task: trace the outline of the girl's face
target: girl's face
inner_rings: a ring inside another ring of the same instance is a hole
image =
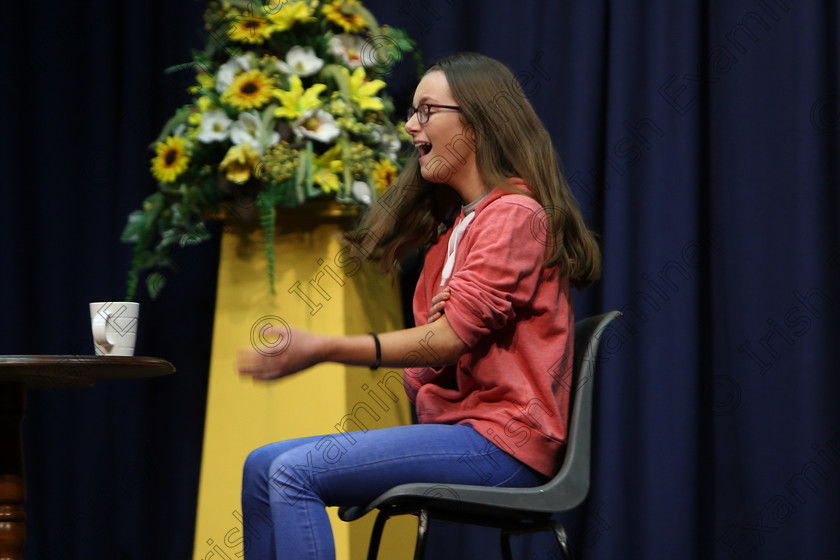
[[[419,83],[414,95],[413,106],[416,112],[405,124],[405,129],[413,138],[413,143],[420,153],[419,163],[422,177],[428,181],[438,183],[447,183],[459,190],[457,185],[472,178],[472,172],[476,171],[475,162],[475,144],[472,129],[465,125],[458,109],[435,107],[429,108],[428,122],[421,124],[420,106],[424,104],[454,106],[458,106],[451,94],[445,75],[442,71],[432,71],[425,75]]]

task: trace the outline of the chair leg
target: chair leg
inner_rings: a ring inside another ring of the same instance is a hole
[[[513,560],[511,548],[510,537],[510,533],[503,530],[501,532],[500,539],[501,551],[503,560]]]
[[[385,514],[385,512],[380,510],[377,516],[372,530],[368,553],[367,560],[376,560],[377,558],[382,535],[385,523],[389,516]]]
[[[552,530],[559,547],[563,560],[572,560],[572,556],[568,546],[568,537],[562,525],[556,521],[552,521],[551,524]]]
[[[429,512],[425,509],[421,509],[418,514],[418,526],[414,560],[421,560],[424,558],[429,528]]]

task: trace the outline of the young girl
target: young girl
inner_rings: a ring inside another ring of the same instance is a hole
[[[482,55],[467,53],[448,57],[430,66],[417,87],[405,127],[418,151],[396,181],[362,221],[359,247],[391,271],[406,253],[428,245],[412,306],[417,327],[376,335],[334,337],[293,329],[288,348],[277,356],[265,356],[250,348],[238,353],[239,373],[261,379],[278,378],[329,360],[346,364],[404,368],[404,388],[416,407],[419,424],[335,435],[349,443],[337,458],[321,450],[332,437],[318,436],[269,444],[252,452],[245,463],[242,500],[246,559],[325,559],[334,557],[332,533],[325,506],[362,505],[397,484],[416,482],[522,487],[540,485],[556,473],[565,447],[574,326],[571,286],[582,289],[599,278],[600,252],[563,178],[550,138],[510,70],[502,64]]]

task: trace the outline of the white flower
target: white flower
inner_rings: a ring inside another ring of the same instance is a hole
[[[313,47],[294,46],[288,51],[285,62],[281,61],[276,62],[277,67],[283,72],[287,74],[295,74],[302,77],[310,76],[320,71],[324,65],[324,61],[316,56]]]
[[[354,69],[362,65],[361,54],[365,46],[365,41],[359,36],[345,33],[336,35],[329,42],[331,48],[334,55],[339,56],[346,65],[352,69]]]
[[[372,201],[372,192],[370,186],[366,182],[360,181],[354,181],[351,187],[351,192],[354,198],[363,204],[370,205]]]
[[[248,55],[233,57],[227,62],[221,65],[218,70],[216,77],[216,91],[221,94],[228,90],[228,89],[233,82],[237,73],[237,70],[250,71],[250,59]]]
[[[271,146],[278,143],[280,139],[280,134],[276,131],[272,131],[267,138],[265,145],[260,144],[260,139],[264,133],[262,121],[258,113],[251,111],[241,113],[236,121],[230,126],[230,136],[231,142],[235,145],[240,145],[248,143],[255,147],[259,147],[258,151],[261,155],[262,149],[266,146]]]
[[[218,109],[203,112],[200,131],[196,138],[203,143],[209,143],[218,141],[222,141],[228,138],[232,121],[227,115],[224,110]]]
[[[387,131],[382,133],[381,142],[381,147],[386,153],[390,159],[395,161],[397,159],[397,155],[402,145],[398,133],[395,131]]]
[[[300,137],[308,137],[325,143],[329,143],[340,134],[340,130],[335,120],[331,114],[321,109],[314,109],[305,113],[293,130]]]
[[[370,143],[378,144],[380,149],[385,152],[390,159],[396,161],[397,155],[402,145],[398,134],[393,128],[389,129],[377,124],[371,124],[368,135]]]

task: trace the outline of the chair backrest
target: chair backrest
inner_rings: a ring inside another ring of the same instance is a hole
[[[618,311],[612,311],[603,314],[583,319],[575,323],[573,376],[570,399],[570,415],[566,451],[561,469],[555,477],[540,488],[548,494],[558,494],[558,504],[562,504],[564,510],[576,507],[584,500],[588,492],[590,480],[590,459],[592,432],[592,416],[594,384],[599,358],[598,356],[601,336],[610,322],[623,314]]]

